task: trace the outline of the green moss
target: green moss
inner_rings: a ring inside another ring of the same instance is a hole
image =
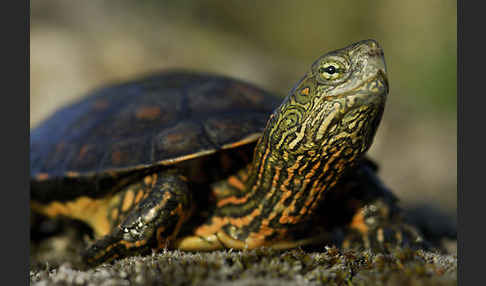
[[[369,251],[341,250],[334,247],[327,247],[321,252],[306,252],[299,249],[287,251],[276,251],[268,249],[261,249],[249,251],[219,251],[207,253],[192,253],[177,251],[166,251],[143,257],[133,257],[101,265],[95,268],[82,271],[76,269],[68,263],[63,264],[58,267],[48,267],[33,269],[30,274],[31,283],[45,282],[50,285],[92,284],[110,283],[122,285],[126,284],[189,285],[209,285],[218,283],[227,284],[235,282],[254,285],[269,285],[283,283],[291,285],[315,285],[323,283],[330,285],[456,285],[457,261],[455,257],[428,252],[397,248],[392,250],[387,254],[376,254]]]

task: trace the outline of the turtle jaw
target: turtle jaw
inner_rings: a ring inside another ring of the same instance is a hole
[[[320,123],[316,132],[314,144],[319,147],[318,155],[326,159],[328,154],[338,152],[344,152],[342,156],[349,165],[361,157],[371,146],[375,135],[382,118],[388,93],[388,84],[386,75],[380,68],[377,73],[365,81],[358,87],[350,91],[340,95],[327,98],[325,110],[331,110],[322,114],[326,115],[319,119]]]

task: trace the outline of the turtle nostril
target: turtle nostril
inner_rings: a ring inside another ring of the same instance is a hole
[[[380,48],[376,48],[374,49],[369,51],[368,54],[370,57],[383,56],[384,54],[383,50]]]

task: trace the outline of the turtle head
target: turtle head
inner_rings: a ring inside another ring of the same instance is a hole
[[[289,158],[304,155],[308,158],[317,158],[337,153],[355,158],[366,152],[370,146],[382,116],[387,95],[389,89],[383,52],[378,43],[373,40],[364,40],[339,50],[333,51],[322,56],[313,63],[309,71],[292,90],[281,105],[273,114],[268,123],[265,136],[269,139],[273,147],[279,150]]]
[[[278,231],[272,233],[272,239],[289,239],[296,229],[311,221],[313,210],[319,205],[323,198],[322,194],[333,188],[339,181],[344,173],[357,162],[370,146],[382,116],[388,91],[385,64],[382,50],[376,41],[366,40],[326,54],[317,59],[306,74],[296,85],[282,103],[272,114],[255,148],[253,163],[245,182],[248,192],[243,204],[239,202],[218,210],[226,216],[241,217],[242,213],[256,215],[259,219],[253,219],[249,225],[233,225],[242,232],[234,234],[228,230],[227,234],[255,245],[266,243],[254,241],[268,239],[262,234],[270,228],[261,224],[265,215],[272,214],[272,227]],[[262,208],[270,211],[265,214],[261,213]]]

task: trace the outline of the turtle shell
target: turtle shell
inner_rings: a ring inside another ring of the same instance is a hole
[[[177,71],[164,73],[101,89],[95,92],[78,102],[60,109],[30,132],[30,159],[31,183],[47,183],[68,178],[87,181],[130,171],[141,170],[159,165],[172,165],[185,160],[214,153],[218,150],[232,148],[256,141],[263,130],[271,112],[280,104],[281,99],[248,83],[226,77]]]

